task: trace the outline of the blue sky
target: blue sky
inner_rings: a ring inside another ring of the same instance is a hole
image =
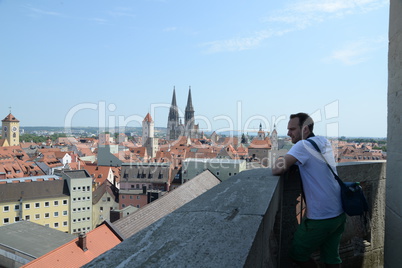
[[[316,122],[316,134],[331,136],[385,137],[387,129],[387,67],[389,2],[380,0],[337,0],[243,1],[237,0],[201,1],[181,0],[91,1],[48,1],[0,0],[0,84],[2,99],[0,112],[5,116],[11,111],[20,121],[21,126],[97,126],[107,128],[117,126],[138,126],[149,111],[158,127],[166,127],[169,106],[175,86],[178,106],[184,112],[190,85],[196,118],[202,130],[211,131],[239,130],[252,134],[262,124],[264,130],[271,131],[275,125],[279,134],[285,134],[289,115],[301,111],[312,114]]]

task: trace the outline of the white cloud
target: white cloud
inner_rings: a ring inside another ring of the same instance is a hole
[[[324,60],[328,61],[339,61],[346,65],[355,65],[369,60],[369,53],[377,50],[387,44],[385,37],[381,37],[374,39],[363,39],[347,43],[342,47],[333,51],[329,57]]]
[[[168,27],[163,30],[163,31],[168,32],[176,31],[177,29],[177,27]]]
[[[337,18],[354,14],[367,12],[388,5],[390,1],[384,0],[299,0],[293,2],[282,9],[275,11],[267,17],[262,19],[261,22],[269,24],[269,29],[260,31],[246,37],[241,37],[224,40],[218,40],[204,43],[200,46],[207,47],[206,53],[213,53],[225,51],[240,51],[249,49],[253,49],[260,46],[263,41],[273,36],[279,36],[297,30],[302,30],[314,24],[333,18]],[[350,53],[358,53],[358,51],[350,50],[339,51],[340,54],[336,57],[342,58],[342,53],[344,59],[348,58],[352,58]],[[349,57],[345,56],[349,53]]]
[[[37,8],[35,8],[30,5],[24,5],[23,7],[27,9],[28,9],[34,13],[31,14],[35,16],[39,15],[43,15],[58,16],[64,16],[60,13],[51,11],[44,10]]]

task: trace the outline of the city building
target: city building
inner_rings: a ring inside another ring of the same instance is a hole
[[[123,239],[111,229],[109,225],[106,222],[97,228],[85,234],[81,233],[78,237],[68,242],[46,254],[30,262],[23,266],[25,268],[42,268],[65,267],[81,267],[100,255],[121,243]]]
[[[108,181],[103,182],[97,189],[92,192],[92,225],[94,228],[99,225],[106,221],[111,221],[111,211],[119,209],[119,192],[117,188],[112,184]]]
[[[169,162],[158,163],[154,162],[135,162],[133,163],[122,163],[121,169],[120,190],[152,190],[169,191],[170,185],[172,179],[171,174],[171,163]]]
[[[29,221],[20,221],[18,222],[6,225],[0,227],[0,235],[1,239],[0,248],[0,266],[6,268],[20,267],[25,264],[44,255],[61,246],[75,239],[76,236]]]
[[[234,160],[233,159],[217,158],[210,159],[194,158],[188,158],[183,161],[182,172],[182,179],[184,183],[192,179],[206,170],[208,170],[218,178],[222,181],[226,180],[230,177],[235,175],[246,169],[246,161],[238,159]]]
[[[70,224],[69,219],[70,214],[69,207],[70,198],[68,190],[65,186],[65,181],[57,176],[49,175],[43,176],[19,178],[1,180],[0,185],[0,226],[14,223],[22,220],[29,221],[58,230],[64,232],[70,232]]]
[[[147,151],[147,154],[149,158],[154,158],[158,149],[158,139],[154,137],[154,122],[150,114],[148,113],[145,117],[142,123],[142,137],[143,147],[145,147]]]
[[[10,111],[10,113],[2,120],[2,138],[6,140],[7,141],[7,145],[5,146],[18,146],[19,144],[19,123],[20,121],[13,116]]]
[[[199,138],[200,134],[199,133],[199,125],[195,124],[194,109],[192,102],[191,89],[190,86],[189,90],[187,102],[184,115],[184,126],[182,122],[179,117],[179,109],[177,105],[176,98],[175,87],[173,90],[173,95],[168,117],[167,130],[167,134],[166,136],[167,140],[177,140],[181,136],[185,136],[191,138]]]
[[[69,212],[71,224],[69,226],[69,233],[74,234],[78,234],[83,232],[87,232],[93,229],[92,220],[92,178],[86,170],[65,170],[61,172],[61,175],[67,183],[70,194],[70,208]]]

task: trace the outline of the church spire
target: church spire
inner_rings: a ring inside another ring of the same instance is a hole
[[[172,121],[170,120],[178,122],[179,117],[178,113],[178,109],[176,101],[175,86],[173,89],[173,93],[171,105],[169,113],[168,121]]]
[[[191,89],[191,85],[189,88],[189,90],[187,104],[186,109],[186,113],[187,111],[190,112],[194,112],[194,109],[192,103]]]

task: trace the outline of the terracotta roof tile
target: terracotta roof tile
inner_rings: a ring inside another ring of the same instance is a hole
[[[76,267],[80,267],[88,263],[92,260],[120,243],[121,241],[111,230],[105,223],[90,232],[86,234],[87,251],[83,251],[78,245],[78,238],[73,240],[54,250],[30,262],[22,267],[28,267],[32,268],[36,267],[41,268]]]

